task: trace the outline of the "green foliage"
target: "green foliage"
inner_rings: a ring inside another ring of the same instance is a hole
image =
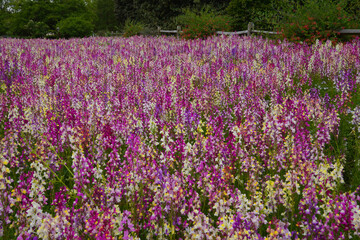
[[[30,20],[25,26],[25,28],[28,32],[31,37],[37,38],[41,38],[45,37],[49,30],[49,26],[43,22],[35,22],[32,20]]]
[[[9,29],[8,28],[9,25],[7,23],[7,19],[1,16],[3,16],[0,12],[0,37],[1,35],[5,35],[7,34]]]
[[[303,6],[299,6],[295,12],[287,16],[279,25],[278,29],[282,31],[283,37],[289,40],[298,42],[302,41],[312,45],[317,39],[324,41],[329,39],[335,42],[339,41],[339,35],[338,31],[344,28],[353,28],[357,26],[352,21],[352,19],[348,13],[344,10],[344,2],[334,1],[310,0],[306,0]]]
[[[233,19],[233,27],[239,30],[243,30],[247,29],[248,22],[254,22],[256,29],[267,29],[272,28],[273,22],[274,17],[277,16],[275,12],[271,10],[270,6],[271,0],[232,0],[229,4],[227,8],[227,12]]]
[[[91,22],[87,20],[83,17],[69,17],[65,19],[60,21],[57,25],[57,26],[59,30],[59,35],[62,37],[68,38],[75,37],[83,37],[90,36],[94,28],[94,27]]]
[[[9,4],[9,8],[13,9],[14,12],[10,15],[8,21],[9,27],[8,31],[11,35],[15,36],[26,37],[31,37],[37,30],[37,32],[41,31],[45,26],[39,22],[44,23],[49,26],[45,20],[46,16],[50,13],[51,9],[51,5],[50,1],[46,0],[32,1],[25,0],[23,1],[13,1]],[[39,26],[35,26],[39,23]]]
[[[96,16],[94,23],[95,21],[96,30],[100,30],[111,31],[116,29],[116,21],[114,7],[114,0],[96,0],[95,3],[95,8],[94,8]]]
[[[6,12],[6,18],[2,21],[1,20],[5,15],[0,14],[0,22],[3,22],[6,29],[2,30],[0,26],[0,32],[2,32],[13,36],[24,37],[44,37],[49,32],[56,32],[56,27],[59,22],[69,17],[78,16],[88,19],[94,19],[94,11],[92,3],[86,3],[85,0],[39,0],[35,1],[29,0],[10,0],[7,4],[7,9],[11,9],[11,11]]]
[[[126,27],[125,31],[126,35],[139,34],[135,23],[145,23],[148,28],[148,34],[152,34],[158,26],[167,29],[175,29],[178,24],[182,25],[187,34],[188,38],[205,37],[211,35],[217,30],[226,30],[231,29],[224,22],[231,22],[231,28],[238,30],[246,30],[249,22],[254,22],[255,29],[266,30],[283,29],[284,37],[294,41],[306,41],[311,44],[317,38],[323,39],[328,38],[337,41],[336,31],[340,28],[358,28],[351,23],[359,22],[360,0],[268,0],[143,0],[132,1],[122,0],[0,0],[0,35],[8,35],[20,37],[43,37],[48,33],[54,33],[53,37],[57,36],[57,27],[59,22],[71,17],[82,17],[95,26],[94,30],[98,32],[112,32]],[[128,21],[125,27],[126,18],[134,21],[131,25]],[[210,8],[204,8],[204,6],[213,6]],[[339,5],[341,9],[337,9]]]
[[[127,19],[125,23],[123,36],[126,37],[130,37],[136,35],[137,35],[143,30],[145,26],[142,23]]]
[[[183,15],[180,15],[177,19],[179,23],[185,26],[183,30],[182,37],[186,39],[203,38],[213,35],[218,31],[230,31],[231,27],[230,26],[230,17],[223,15],[218,15],[214,12],[208,7],[206,7],[199,11],[193,11],[189,9],[185,10]]]
[[[360,19],[360,0],[348,0],[346,6],[345,10],[354,17],[355,20],[359,21]]]
[[[354,130],[349,133],[348,134],[346,140],[347,140],[346,145],[345,160],[343,173],[344,181],[344,189],[348,190],[355,191],[358,186],[360,186],[360,169],[359,171],[360,164],[359,160],[360,154],[360,141],[359,136],[360,136],[358,132]]]
[[[200,10],[203,6],[208,5],[212,5],[214,11],[218,11],[224,9],[228,4],[230,0],[139,0],[135,1],[121,0],[115,0],[115,15],[119,24],[122,26],[124,26],[126,19],[129,19],[141,22],[146,22],[148,26],[156,29],[157,26],[168,29],[174,29],[176,26],[176,17],[182,14],[183,10],[187,8],[195,10]]]
[[[360,141],[359,134],[356,129],[354,129],[351,123],[351,114],[346,113],[342,113],[340,116],[340,121],[337,133],[332,133],[330,143],[326,146],[325,152],[330,156],[334,156],[334,158],[342,159],[342,163],[344,168],[342,173],[343,175],[344,183],[340,187],[340,191],[355,191],[360,184],[360,169],[359,171],[360,164],[359,160],[360,154]]]
[[[8,4],[7,1],[1,0],[0,1],[0,36],[3,35],[7,34],[9,25],[8,23],[8,19],[9,19],[11,15],[7,8],[8,8]]]
[[[331,134],[331,140],[327,145],[325,149],[325,154],[328,156],[333,156],[334,159],[341,159],[344,168],[342,173],[343,175],[344,183],[341,185],[339,190],[344,192],[347,191],[355,191],[360,185],[360,133],[358,127],[352,123],[352,113],[347,111],[339,113],[339,119],[340,119],[337,131]],[[356,89],[351,93],[351,100],[348,105],[349,110],[354,110],[355,107],[360,105],[360,85],[357,85]]]
[[[46,22],[51,28],[51,29],[55,30],[56,25],[62,20],[63,20],[69,17],[74,17],[74,16],[78,17],[80,16],[89,20],[94,18],[95,14],[91,12],[95,11],[94,10],[94,5],[90,2],[88,3],[84,0],[55,0],[52,5],[52,9],[51,14],[47,15],[46,18]]]

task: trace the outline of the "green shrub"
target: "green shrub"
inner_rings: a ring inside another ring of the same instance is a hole
[[[137,35],[145,28],[144,24],[128,19],[125,21],[124,30],[123,36],[126,37],[130,37],[136,35]]]
[[[237,30],[246,30],[249,22],[253,22],[257,30],[261,29],[264,30],[273,30],[277,21],[279,16],[278,12],[273,9],[271,5],[271,1],[278,5],[279,0],[268,1],[270,0],[231,0],[226,10],[228,14],[232,17],[233,21],[232,26]],[[281,0],[281,5],[283,5],[288,1]]]
[[[203,38],[213,35],[218,31],[231,31],[230,22],[230,17],[223,15],[216,15],[216,13],[212,12],[209,7],[204,8],[198,12],[193,11],[189,9],[185,10],[183,15],[180,15],[177,19],[179,23],[185,27],[183,30],[182,37],[186,39]]]
[[[9,25],[10,13],[8,13],[8,12],[4,10],[0,10],[0,36],[2,35],[6,35],[9,29]]]
[[[353,16],[356,21],[359,21],[360,17],[360,0],[348,0],[346,6],[346,8],[345,8],[347,12]]]
[[[59,32],[60,37],[70,38],[73,37],[83,37],[90,36],[94,28],[94,27],[91,22],[82,17],[69,17],[65,19],[60,21],[57,25]]]
[[[344,5],[342,1],[338,1],[306,0],[304,4],[297,9],[293,14],[288,15],[278,27],[281,32],[283,37],[291,41],[299,42],[302,41],[308,44],[313,44],[318,39],[322,41],[329,39],[336,43],[336,42],[340,40],[340,35],[338,31],[345,28],[354,28],[356,26],[349,15],[344,9]]]
[[[43,22],[36,22],[32,20],[30,20],[25,26],[25,28],[28,32],[29,36],[35,38],[41,38],[45,37],[49,30],[50,29],[48,25]]]

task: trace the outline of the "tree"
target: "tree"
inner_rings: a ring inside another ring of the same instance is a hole
[[[83,0],[10,0],[9,4],[7,8],[11,9],[11,13],[8,14],[5,21],[7,22],[8,30],[13,36],[28,37],[44,37],[47,31],[51,31],[56,32],[56,25],[62,20],[72,16],[81,17],[87,21],[92,22],[94,18],[88,3]]]
[[[351,14],[358,22],[360,19],[360,0],[348,0],[346,4],[346,8],[345,8],[348,13]]]
[[[239,29],[246,29],[249,22],[254,22],[257,27],[265,25],[264,21],[264,17],[270,13],[270,6],[271,0],[232,0],[227,8],[228,13],[233,19],[233,27]]]
[[[115,30],[117,23],[115,16],[115,4],[114,0],[96,0],[95,5],[95,9],[96,19],[94,20],[96,28],[96,30]]]
[[[8,10],[9,2],[5,0],[0,0],[0,35],[4,35],[8,32],[8,28],[9,24],[8,25],[8,20],[10,16],[10,12]]]
[[[135,0],[131,1],[123,0],[115,0],[115,15],[117,20],[119,24],[123,26],[127,19],[134,20],[142,22],[147,23],[148,26],[153,27],[159,26],[166,27],[174,27],[175,23],[175,18],[181,14],[182,14],[184,9],[194,9],[200,10],[206,5],[211,5],[215,11],[222,10],[229,4],[229,0],[160,0]]]
[[[116,19],[119,25],[120,24],[122,26],[124,25],[126,20],[129,19],[136,19],[136,10],[134,6],[134,2],[133,1],[121,0],[115,0],[114,10]]]
[[[32,22],[36,25],[39,23],[42,27],[48,25],[46,21],[46,16],[49,15],[52,10],[52,3],[48,0],[39,0],[35,1],[29,0],[20,0],[18,1],[12,1],[9,6],[13,11],[8,20],[9,22],[9,31],[12,35],[24,37],[31,36],[32,30]]]
[[[286,16],[287,16],[295,9],[299,6],[303,5],[304,0],[231,0],[227,8],[227,12],[233,19],[233,27],[237,29],[246,29],[249,22],[254,22],[256,29],[266,29],[270,30],[274,29],[279,22]]]
[[[69,38],[74,37],[84,37],[89,36],[92,32],[94,28],[94,27],[91,22],[80,16],[73,16],[62,20],[57,24],[58,30],[59,28],[59,33],[61,37]]]

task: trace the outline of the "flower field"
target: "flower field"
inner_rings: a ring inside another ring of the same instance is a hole
[[[153,38],[134,37],[130,38],[96,38],[61,40],[48,40],[0,39],[0,239],[247,239],[359,239],[360,233],[360,106],[360,40],[334,46],[328,42],[311,46],[246,37],[216,37],[205,40],[180,40],[165,37]]]

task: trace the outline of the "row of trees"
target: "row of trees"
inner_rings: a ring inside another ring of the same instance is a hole
[[[141,23],[149,29],[154,29],[158,26],[175,29],[176,25],[189,23],[189,18],[196,19],[196,15],[204,14],[204,8],[207,12],[206,19],[221,16],[228,22],[233,30],[246,29],[247,23],[251,21],[255,23],[257,29],[272,30],[279,29],[279,23],[283,24],[287,21],[292,21],[291,15],[294,19],[294,13],[303,11],[303,19],[306,14],[316,15],[315,19],[328,10],[333,10],[334,6],[342,8],[339,17],[336,11],[330,13],[341,19],[349,19],[353,22],[359,22],[360,0],[0,0],[0,35],[4,35],[24,37],[40,37],[51,36],[62,37],[85,36],[91,33],[103,33],[109,31],[120,31],[135,23]],[[303,8],[311,6],[315,6],[310,13]],[[298,19],[295,26],[304,20]],[[315,16],[307,16],[312,18]]]
[[[57,36],[61,31],[63,37],[69,37],[76,36],[80,37],[88,35],[93,32],[104,30],[106,31],[115,30],[119,23],[115,20],[114,4],[114,0],[0,0],[0,35],[16,36],[21,37],[34,37]]]
[[[147,23],[151,27],[159,26],[166,27],[172,27],[176,26],[176,17],[182,14],[185,9],[191,9],[196,11],[200,11],[204,6],[211,6],[215,12],[222,13],[231,1],[229,0],[136,0],[132,1],[124,0],[115,0],[115,4],[116,8],[115,11],[116,15],[119,20],[120,24],[124,24],[127,19],[131,19],[142,22]]]

